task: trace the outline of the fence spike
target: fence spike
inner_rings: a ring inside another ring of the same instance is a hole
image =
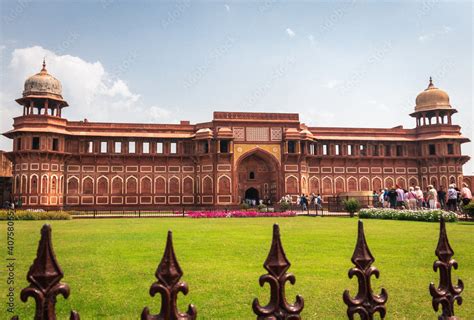
[[[262,275],[259,279],[260,286],[263,287],[265,283],[269,283],[271,290],[270,302],[264,308],[260,304],[258,298],[254,299],[252,306],[254,312],[257,316],[257,319],[290,319],[294,320],[301,319],[300,314],[304,307],[304,298],[297,294],[295,304],[289,304],[286,299],[285,294],[285,284],[288,280],[291,284],[295,284],[295,276],[291,273],[285,272],[290,268],[291,264],[287,258],[281,243],[279,225],[274,223],[273,230],[273,235],[271,247],[267,258],[263,265],[269,274]]]
[[[355,275],[358,279],[358,292],[354,298],[351,297],[349,291],[345,290],[343,294],[343,301],[348,306],[347,315],[350,320],[353,320],[355,314],[359,314],[362,320],[374,320],[374,314],[378,312],[383,320],[386,314],[386,308],[385,304],[388,298],[388,294],[384,288],[381,289],[380,295],[374,295],[371,286],[371,277],[373,274],[377,278],[379,278],[379,270],[371,265],[375,260],[368,247],[365,237],[363,226],[363,222],[359,219],[358,226],[358,235],[355,249],[351,259],[355,266],[349,270],[348,275],[351,280]]]
[[[27,281],[31,284],[22,290],[20,297],[23,302],[26,302],[29,297],[33,297],[36,301],[35,320],[56,320],[56,315],[55,307],[57,295],[61,294],[67,299],[70,293],[70,287],[65,283],[60,283],[60,280],[63,278],[64,274],[57,261],[53,248],[51,238],[51,225],[45,224],[41,230],[41,238],[38,246],[36,258],[31,266],[27,275]],[[70,320],[80,320],[78,312],[71,311]],[[19,319],[16,315],[13,319]]]
[[[179,292],[187,295],[189,289],[187,283],[179,281],[183,274],[182,270],[178,262],[174,251],[172,239],[172,232],[168,231],[166,247],[161,261],[155,273],[155,275],[158,281],[153,283],[150,288],[150,294],[153,298],[156,293],[160,293],[162,298],[160,314],[156,315],[151,315],[148,307],[144,308],[140,318],[143,320],[192,320],[196,319],[197,312],[195,306],[190,304],[186,313],[179,312],[177,308],[177,297]]]
[[[439,239],[435,253],[439,260],[436,260],[433,265],[433,269],[436,273],[439,269],[440,280],[437,289],[433,282],[429,286],[429,290],[432,297],[432,305],[435,311],[439,310],[440,304],[442,308],[442,314],[437,318],[440,320],[454,320],[458,319],[454,314],[454,301],[459,305],[463,304],[461,294],[464,288],[464,285],[461,279],[458,279],[457,285],[453,285],[451,277],[452,268],[456,269],[458,268],[458,264],[456,260],[452,259],[454,252],[450,245],[448,240],[444,218],[440,217],[440,226]]]

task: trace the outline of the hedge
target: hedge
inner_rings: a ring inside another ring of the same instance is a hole
[[[63,211],[35,211],[21,210],[17,210],[14,216],[14,220],[70,220],[72,216],[68,213]],[[0,210],[0,220],[8,220],[8,210]]]
[[[405,220],[418,221],[435,222],[440,220],[440,217],[442,214],[446,222],[453,222],[457,221],[457,216],[455,213],[441,210],[437,209],[431,210],[400,210],[385,208],[372,208],[368,209],[363,209],[359,211],[358,215],[360,218],[371,219]]]

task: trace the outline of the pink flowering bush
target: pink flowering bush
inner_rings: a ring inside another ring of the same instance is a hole
[[[236,218],[259,217],[292,217],[296,216],[296,212],[268,212],[246,211],[227,211],[229,212],[221,211],[216,211],[212,212],[206,211],[195,211],[187,213],[188,217],[195,218],[232,218],[230,217]]]

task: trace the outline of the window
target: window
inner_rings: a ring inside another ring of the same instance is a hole
[[[143,146],[142,151],[142,153],[147,154],[150,152],[150,146],[149,142],[144,142],[142,148]]]
[[[177,143],[175,142],[171,142],[170,145],[170,153],[172,154],[176,154],[177,152]]]
[[[122,142],[115,142],[114,148],[114,152],[117,153],[121,153],[122,151]]]
[[[296,142],[294,141],[288,141],[288,153],[296,153]]]
[[[315,146],[314,144],[310,144],[309,149],[311,155],[315,155]]]
[[[33,137],[32,142],[32,149],[35,150],[39,150],[40,146],[40,138],[38,137]]]
[[[208,141],[203,141],[201,144],[201,149],[203,153],[209,153],[209,146],[207,142]]]
[[[359,147],[360,151],[360,155],[365,156],[366,156],[366,146],[364,145],[360,145]]]
[[[21,138],[17,138],[16,144],[16,148],[18,151],[21,150],[22,146],[22,140]]]
[[[223,153],[228,153],[229,151],[229,141],[223,140],[221,140],[220,143],[220,152]]]
[[[328,155],[328,146],[327,144],[323,144],[322,149],[323,147],[323,155]]]
[[[136,152],[135,148],[136,150],[136,142],[134,141],[129,141],[128,144],[128,153],[134,153]]]
[[[340,151],[341,149],[340,145],[336,144],[335,147],[335,153],[336,155],[340,155]]]
[[[92,153],[93,151],[93,141],[88,141],[87,144],[87,153]]]
[[[156,153],[162,154],[163,152],[163,143],[161,142],[157,142],[156,149]]]
[[[105,141],[101,141],[100,146],[100,152],[103,153],[107,153],[107,142]]]
[[[250,173],[249,171],[249,180],[254,180],[255,178],[255,174],[252,170]]]
[[[58,138],[53,138],[52,145],[52,150],[55,151],[59,151],[59,142]]]
[[[391,156],[391,146],[389,145],[385,145],[385,156]]]
[[[377,145],[373,145],[372,148],[372,155],[375,156],[379,156],[379,146]]]
[[[454,153],[454,145],[452,144],[448,144],[447,147],[447,151],[449,155],[455,154]]]
[[[430,144],[429,147],[429,155],[436,155],[436,146],[434,144]]]
[[[348,145],[348,155],[353,155],[353,145]]]
[[[396,148],[396,154],[398,157],[403,156],[403,146],[399,145],[397,145]]]

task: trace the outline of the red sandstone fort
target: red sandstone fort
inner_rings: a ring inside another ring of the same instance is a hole
[[[47,72],[44,63],[42,70],[26,80],[22,97],[16,100],[23,108],[23,114],[14,119],[13,129],[3,134],[13,140],[13,151],[5,154],[13,162],[13,197],[21,200],[25,208],[104,208],[125,207],[142,209],[180,205],[204,206],[239,204],[245,199],[260,199],[275,202],[285,195],[319,193],[326,196],[348,191],[364,191],[377,190],[397,184],[403,187],[418,185],[424,188],[429,184],[446,187],[450,183],[471,185],[470,177],[463,177],[462,167],[470,158],[461,154],[461,144],[469,141],[452,121],[453,114],[457,112],[450,104],[448,94],[434,85],[430,79],[428,87],[417,96],[415,110],[411,114],[417,125],[412,130],[399,127],[385,129],[309,127],[299,121],[299,114],[230,112],[215,112],[212,120],[205,123],[191,124],[186,121],[176,124],[101,123],[85,121],[69,121],[62,117],[62,110],[69,105],[63,98],[61,83]]]

